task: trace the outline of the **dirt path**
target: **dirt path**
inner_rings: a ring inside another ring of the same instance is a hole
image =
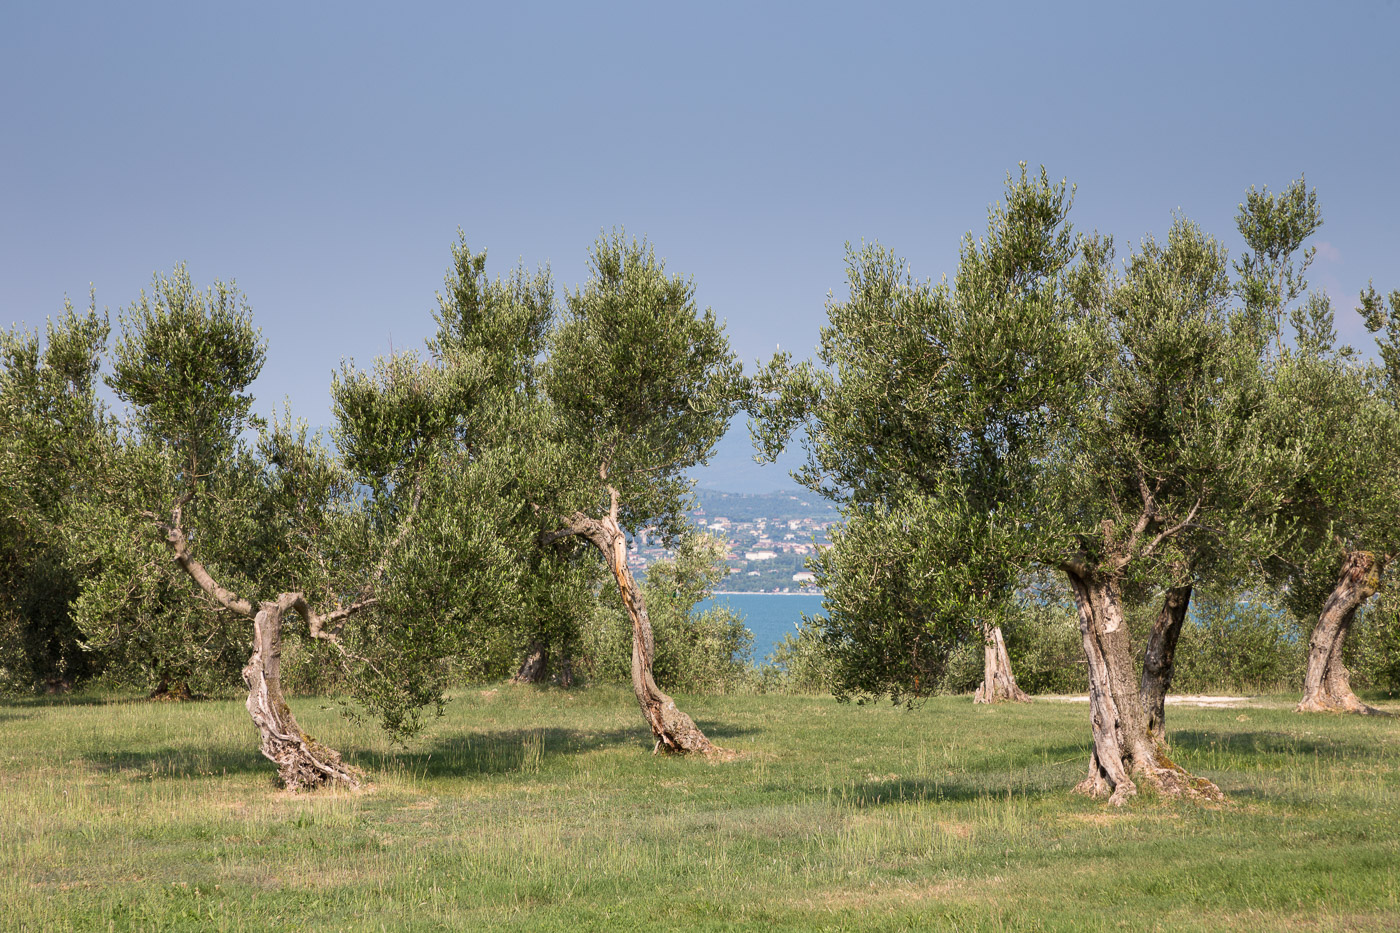
[[[1197,695],[1168,695],[1165,700],[1167,705],[1172,705],[1225,708],[1247,705],[1253,697]],[[1055,702],[1078,703],[1087,703],[1089,699],[1088,695],[1050,695],[1046,696],[1038,696],[1034,699]]]

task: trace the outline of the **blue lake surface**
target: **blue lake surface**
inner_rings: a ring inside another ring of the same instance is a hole
[[[789,633],[795,632],[803,613],[820,616],[822,600],[821,595],[741,594],[720,594],[701,602],[697,608],[702,610],[718,605],[727,605],[740,616],[753,635],[753,658],[756,664],[766,661],[773,647]]]

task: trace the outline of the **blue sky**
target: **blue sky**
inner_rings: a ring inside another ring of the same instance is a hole
[[[1166,229],[1178,209],[1238,250],[1232,215],[1250,184],[1279,188],[1305,171],[1326,217],[1311,280],[1336,298],[1343,337],[1366,340],[1348,310],[1361,286],[1400,287],[1400,55],[1400,3],[984,4],[593,4],[5,4],[0,28],[0,321],[36,325],[90,288],[112,312],[129,304],[153,273],[185,260],[197,282],[233,277],[247,294],[269,344],[268,363],[255,388],[264,413],[286,398],[314,425],[328,422],[327,382],[337,363],[422,344],[458,226],[474,247],[488,247],[494,272],[548,263],[564,287],[582,282],[587,247],[604,227],[648,235],[673,271],[694,276],[700,300],[727,320],[733,346],[750,362],[780,345],[804,356],[814,347],[827,293],[842,290],[844,243],[876,239],[908,257],[920,276],[953,271],[960,235],[980,228],[1007,175],[1022,159],[1078,185],[1074,223],[1114,234],[1121,246]],[[756,490],[781,484],[782,470],[743,471],[742,429],[702,479],[708,486]]]

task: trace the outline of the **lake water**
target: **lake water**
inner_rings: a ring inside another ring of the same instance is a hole
[[[746,594],[718,595],[703,601],[696,607],[703,610],[716,605],[727,605],[742,618],[754,637],[753,656],[755,663],[764,663],[775,644],[787,634],[795,631],[803,613],[810,615],[821,614],[822,596],[816,595]]]

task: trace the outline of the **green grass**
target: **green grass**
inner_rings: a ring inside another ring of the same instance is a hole
[[[1400,915],[1400,719],[1298,716],[1284,697],[1247,710],[1169,709],[1176,760],[1217,782],[1232,799],[1223,809],[1141,798],[1119,812],[1069,792],[1087,766],[1087,708],[1069,703],[975,709],[966,698],[940,698],[917,710],[844,706],[825,698],[792,696],[680,698],[713,739],[744,754],[726,763],[656,758],[630,693],[606,687],[567,692],[504,687],[463,692],[429,731],[405,749],[390,748],[370,725],[354,726],[315,698],[293,703],[305,726],[371,773],[372,791],[289,796],[274,787],[272,766],[257,755],[254,732],[238,702],[10,702],[0,708],[0,928],[7,930],[185,930],[734,929],[907,930],[1394,930]]]

